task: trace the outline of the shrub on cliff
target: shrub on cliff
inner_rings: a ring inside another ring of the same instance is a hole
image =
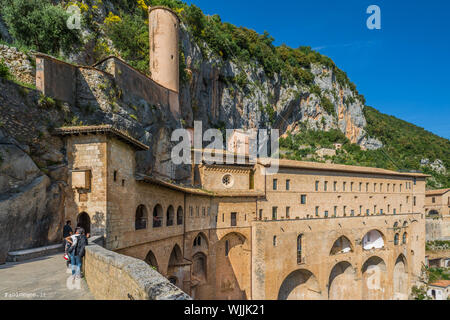
[[[0,78],[4,78],[9,80],[13,77],[12,76],[8,67],[4,62],[3,60],[0,60]]]
[[[115,48],[119,50],[122,57],[124,59],[134,67],[143,72],[148,73],[149,59],[149,35],[148,26],[145,22],[144,18],[140,15],[130,15],[121,13],[121,19],[114,22],[108,23],[105,29],[106,32],[113,42]]]
[[[80,34],[79,30],[71,30],[67,27],[66,22],[70,16],[61,5],[54,5],[48,0],[2,0],[2,16],[8,27],[10,33],[17,42],[32,48],[38,51],[54,55],[58,55],[61,50],[68,53],[72,51],[80,41]]]

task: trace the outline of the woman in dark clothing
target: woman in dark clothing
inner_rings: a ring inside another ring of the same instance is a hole
[[[82,259],[85,254],[85,248],[88,244],[88,240],[85,234],[85,230],[82,228],[78,228],[76,232],[77,237],[75,242],[72,237],[65,238],[73,245],[68,250],[72,267],[72,276],[77,279],[81,278],[81,273]]]

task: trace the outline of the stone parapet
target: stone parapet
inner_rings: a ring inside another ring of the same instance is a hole
[[[144,262],[140,260],[119,254],[105,249],[95,243],[90,245],[86,249],[86,254],[84,264],[84,272],[87,283],[91,292],[96,299],[105,300],[192,300],[189,296],[172,284],[160,274]]]

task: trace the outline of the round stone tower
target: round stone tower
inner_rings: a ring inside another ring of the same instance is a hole
[[[159,6],[149,7],[149,39],[150,61],[150,66],[151,78],[160,85],[165,87],[178,93],[179,91],[179,27],[180,21],[176,13],[168,8]]]

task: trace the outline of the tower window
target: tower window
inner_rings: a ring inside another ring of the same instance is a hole
[[[297,264],[301,264],[302,262],[302,235],[299,235],[297,239]]]
[[[229,252],[229,242],[227,239],[225,242],[225,256],[228,256]]]
[[[304,205],[306,204],[307,200],[307,196],[305,195],[301,195],[301,204]]]
[[[290,180],[286,180],[286,191],[289,191],[290,189]]]
[[[237,226],[237,214],[236,212],[232,212],[231,215],[231,226],[233,227]]]

